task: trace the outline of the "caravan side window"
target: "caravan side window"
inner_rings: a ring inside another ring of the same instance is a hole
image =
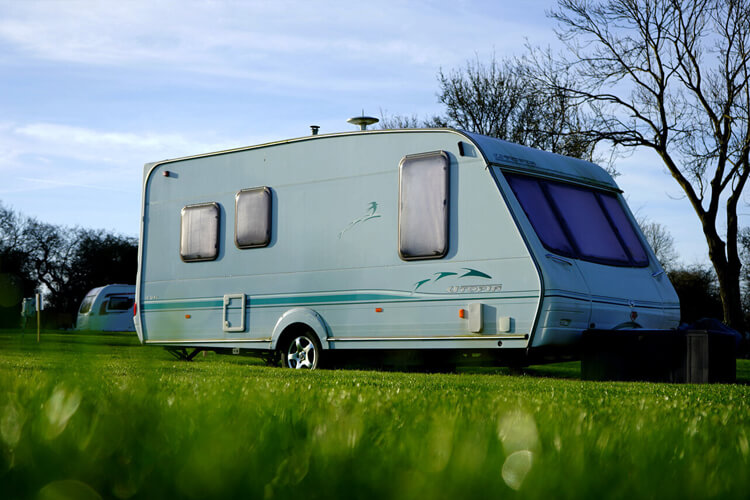
[[[217,259],[218,253],[219,231],[219,207],[217,203],[204,203],[183,207],[181,214],[181,230],[180,253],[182,260],[186,262],[208,261]]]
[[[128,311],[132,309],[134,301],[134,297],[122,296],[113,296],[108,299],[107,311],[118,311],[116,312]]]
[[[235,243],[237,247],[243,249],[269,246],[271,238],[271,215],[272,199],[271,190],[267,187],[256,187],[258,188],[245,189],[238,192],[235,198]]]
[[[399,166],[399,253],[401,258],[406,260],[440,258],[446,255],[448,248],[448,226],[449,172],[450,160],[444,151],[404,157]]]

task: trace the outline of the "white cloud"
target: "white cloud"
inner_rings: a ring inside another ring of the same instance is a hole
[[[553,35],[534,18],[497,15],[498,7],[490,3],[470,2],[449,4],[428,2],[385,2],[365,3],[332,1],[310,2],[207,2],[169,0],[159,2],[136,0],[126,2],[71,0],[52,2],[28,0],[5,5],[0,24],[0,42],[38,60],[81,64],[184,71],[249,79],[272,84],[310,85],[312,78],[327,88],[329,83],[353,81],[357,85],[377,77],[376,67],[393,69],[379,84],[400,74],[404,77],[392,84],[408,85],[408,72],[433,76],[437,66],[451,67],[461,64],[476,52],[490,53],[496,46],[501,55],[508,46],[520,52],[525,36],[541,43]],[[544,16],[540,6],[536,5],[539,15]]]
[[[6,144],[0,143],[0,153],[7,151],[5,155],[0,156],[0,165],[9,163],[10,158],[17,159],[22,156],[30,156],[38,158],[51,157],[60,157],[91,162],[103,162],[121,165],[132,165],[133,160],[143,165],[146,161],[186,156],[193,154],[226,149],[243,145],[241,142],[228,140],[207,141],[203,138],[190,137],[179,133],[143,133],[104,131],[75,126],[47,123],[34,123],[13,127],[5,127]]]
[[[86,190],[131,193],[136,200],[140,194],[141,169],[146,162],[235,147],[241,144],[223,141],[209,142],[175,133],[166,134],[105,131],[67,125],[44,123],[36,123],[17,126],[6,123],[0,125],[0,170],[4,182],[0,186],[0,199],[8,199],[38,191],[51,191],[74,187]]]

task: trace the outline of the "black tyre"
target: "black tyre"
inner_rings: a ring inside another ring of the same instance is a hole
[[[322,349],[315,333],[311,331],[305,331],[301,332],[296,332],[288,337],[286,342],[282,345],[281,356],[282,366],[287,368],[296,369],[308,369],[310,370],[318,368],[320,364]]]

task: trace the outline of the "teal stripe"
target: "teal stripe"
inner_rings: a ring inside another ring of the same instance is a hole
[[[150,310],[179,309],[195,309],[218,308],[223,307],[223,300],[219,299],[207,299],[205,300],[179,301],[169,302],[147,302],[142,305],[143,311]]]
[[[294,297],[265,297],[251,298],[251,305],[255,306],[286,305],[313,304],[323,304],[339,302],[372,302],[414,300],[420,300],[410,296],[404,296],[383,294],[367,293],[354,293],[350,294],[340,294]]]
[[[403,294],[359,293],[355,292],[347,294],[333,294],[285,297],[248,297],[248,307],[275,306],[295,306],[317,304],[352,303],[385,302],[403,302],[450,301],[461,300],[462,295],[452,295],[448,297],[442,297],[414,296],[410,294]],[[143,311],[154,310],[223,308],[223,299],[205,299],[201,300],[161,302],[145,302],[142,307]],[[517,296],[492,297],[498,299],[537,299],[538,295],[521,295]]]

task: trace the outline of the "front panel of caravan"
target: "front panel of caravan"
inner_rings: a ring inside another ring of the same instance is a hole
[[[532,347],[569,345],[577,342],[582,331],[588,328],[602,329],[636,327],[663,329],[678,326],[679,306],[676,294],[640,231],[616,185],[599,167],[589,163],[504,143],[500,145],[512,151],[494,151],[498,165],[492,167],[498,186],[503,193],[541,271],[544,291],[539,321],[532,342]]]
[[[481,155],[463,136],[449,131],[348,134],[328,136],[160,164],[146,172],[138,321],[144,341],[157,344],[214,345],[268,348],[273,344],[277,323],[284,313],[294,309],[315,311],[322,319],[327,330],[324,348],[525,348],[537,315],[541,291],[538,272]],[[449,159],[448,248],[443,258],[406,261],[399,256],[399,164],[405,156],[443,150]],[[267,187],[271,195],[271,234],[266,246],[239,249],[235,241],[236,195],[243,189]],[[218,248],[210,260],[186,261],[180,258],[181,214],[187,206],[210,206],[205,213],[216,213]]]

